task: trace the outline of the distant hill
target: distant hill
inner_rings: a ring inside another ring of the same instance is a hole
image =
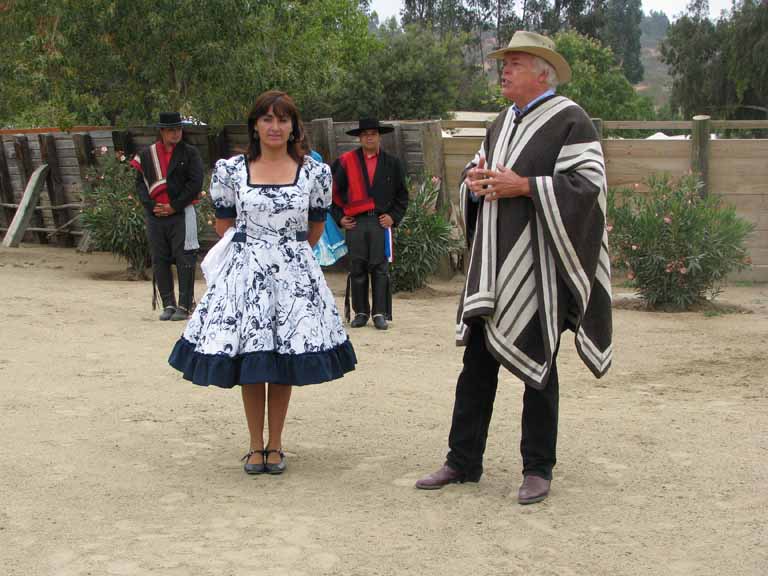
[[[668,74],[666,66],[662,63],[659,46],[661,42],[665,37],[670,23],[666,15],[662,12],[651,11],[648,15],[644,15],[641,24],[641,62],[644,68],[644,80],[635,86],[636,91],[651,98],[658,109],[668,103],[671,90],[672,79]]]

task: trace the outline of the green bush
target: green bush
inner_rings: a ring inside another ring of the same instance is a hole
[[[610,191],[608,203],[608,227],[610,246],[615,267],[626,271],[638,294],[650,308],[688,309],[708,298],[714,298],[721,292],[721,285],[729,272],[745,268],[750,262],[744,242],[754,226],[737,216],[733,207],[723,204],[719,198],[711,195],[701,199],[696,178],[690,175],[674,181],[667,175],[650,177],[647,181],[649,192],[644,194],[631,190]]]
[[[83,205],[81,222],[90,233],[95,249],[108,251],[127,262],[131,274],[138,278],[147,278],[145,270],[151,263],[150,252],[146,233],[145,210],[136,195],[135,186],[135,172],[124,155],[119,151],[112,155],[104,147],[97,151],[98,158],[95,166],[88,171],[82,192]],[[205,186],[197,207],[198,234],[211,226],[213,219],[213,207]]]
[[[106,148],[101,148],[101,154],[93,168],[89,169],[82,191],[83,206],[82,213],[82,224],[90,233],[94,246],[98,250],[108,251],[127,262],[131,273],[140,278],[145,278],[145,268],[150,264],[150,255],[145,225],[144,209],[136,196],[135,189],[135,172],[122,153],[108,154]]]
[[[435,272],[442,258],[451,253],[462,250],[462,241],[456,238],[454,229],[444,212],[436,208],[440,183],[440,179],[426,177],[416,193],[410,200],[405,217],[394,230],[395,255],[391,270],[392,292],[413,291],[425,285],[427,277]]]

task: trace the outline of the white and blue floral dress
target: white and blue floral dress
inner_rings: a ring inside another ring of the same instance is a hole
[[[264,185],[250,182],[247,159],[241,155],[217,162],[211,181],[210,192],[217,218],[235,218],[235,227],[223,240],[226,252],[216,274],[207,278],[208,287],[171,354],[169,363],[195,384],[225,387],[264,382],[295,385],[318,383],[339,378],[356,366],[355,352],[344,329],[331,292],[307,241],[308,221],[324,221],[331,202],[332,179],[329,167],[307,156],[297,170],[294,183],[284,185]]]

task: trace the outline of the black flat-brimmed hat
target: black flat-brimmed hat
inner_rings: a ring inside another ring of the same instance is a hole
[[[159,121],[156,125],[157,128],[173,128],[182,126],[182,120],[181,116],[179,112],[161,112],[159,115]]]
[[[381,125],[378,119],[370,118],[363,118],[359,120],[358,128],[346,132],[346,134],[353,136],[359,136],[363,131],[367,130],[376,129],[381,134],[389,133],[394,131],[394,127],[385,125]]]

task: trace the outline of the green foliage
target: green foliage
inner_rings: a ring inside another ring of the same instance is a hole
[[[284,89],[295,97],[306,117],[329,114],[333,107],[333,96],[344,81],[346,66],[366,60],[373,38],[367,30],[368,21],[357,0],[263,0],[255,3],[243,0],[221,0],[213,8],[196,0],[139,0],[104,3],[87,0],[71,0],[65,3],[18,0],[7,6],[0,20],[0,73],[0,124],[27,123],[65,125],[75,123],[124,125],[146,123],[163,110],[174,109],[212,125],[243,119],[258,93],[270,88]]]
[[[669,18],[667,16],[664,12],[651,10],[648,14],[644,15],[640,25],[642,34],[657,42],[665,38],[670,24]]]
[[[618,64],[623,71],[628,81],[634,84],[642,81],[644,72],[640,57],[640,51],[641,23],[643,15],[640,0],[607,0],[605,28],[603,35],[603,42],[612,49]]]
[[[144,270],[151,260],[145,225],[144,209],[135,194],[135,173],[123,156],[111,155],[102,147],[102,154],[95,167],[89,170],[82,191],[83,208],[81,222],[90,233],[96,249],[111,252],[128,263],[130,271],[137,277],[145,278]]]
[[[667,37],[662,44],[662,59],[669,67],[669,72],[673,79],[671,102],[673,108],[687,117],[697,114],[708,114],[716,118],[733,119],[767,118],[768,114],[768,59],[764,57],[768,49],[768,3],[751,0],[744,0],[737,3],[730,13],[723,13],[716,23],[708,19],[701,6],[693,2],[688,12],[669,27]]]
[[[608,216],[610,245],[615,268],[627,270],[629,280],[634,280],[637,292],[650,308],[664,307],[685,310],[709,297],[713,298],[719,294],[721,284],[731,271],[743,269],[750,263],[744,241],[754,226],[737,216],[733,207],[725,205],[716,196],[700,197],[695,176],[686,176],[676,183],[667,175],[651,177],[647,182],[650,190],[646,195],[630,190],[612,191],[609,195]]]
[[[426,178],[413,197],[409,199],[409,205],[405,217],[394,230],[395,257],[390,272],[393,292],[404,291],[413,291],[424,286],[428,276],[436,271],[441,259],[453,252],[462,251],[463,245],[460,239],[455,238],[453,228],[445,214],[436,207],[440,182],[438,178]]]
[[[415,26],[407,26],[403,31],[390,23],[388,27],[379,29],[377,38],[367,59],[351,66],[345,82],[334,99],[337,103],[333,115],[335,119],[350,120],[365,116],[376,116],[383,119],[406,118],[440,118],[455,106],[458,95],[458,88],[467,70],[463,60],[461,43],[454,39],[442,40],[434,33]]]
[[[202,249],[206,249],[206,243],[214,243],[218,240],[218,236],[215,231],[215,211],[209,191],[210,187],[211,172],[207,172],[205,176],[200,196],[198,202],[195,206],[197,219],[198,235],[200,245]]]
[[[559,93],[570,98],[582,106],[591,117],[606,120],[652,120],[655,116],[652,100],[638,95],[620,68],[616,65],[612,51],[595,40],[574,32],[562,32],[555,37],[557,49],[570,64],[573,74],[572,80],[558,89]]]

